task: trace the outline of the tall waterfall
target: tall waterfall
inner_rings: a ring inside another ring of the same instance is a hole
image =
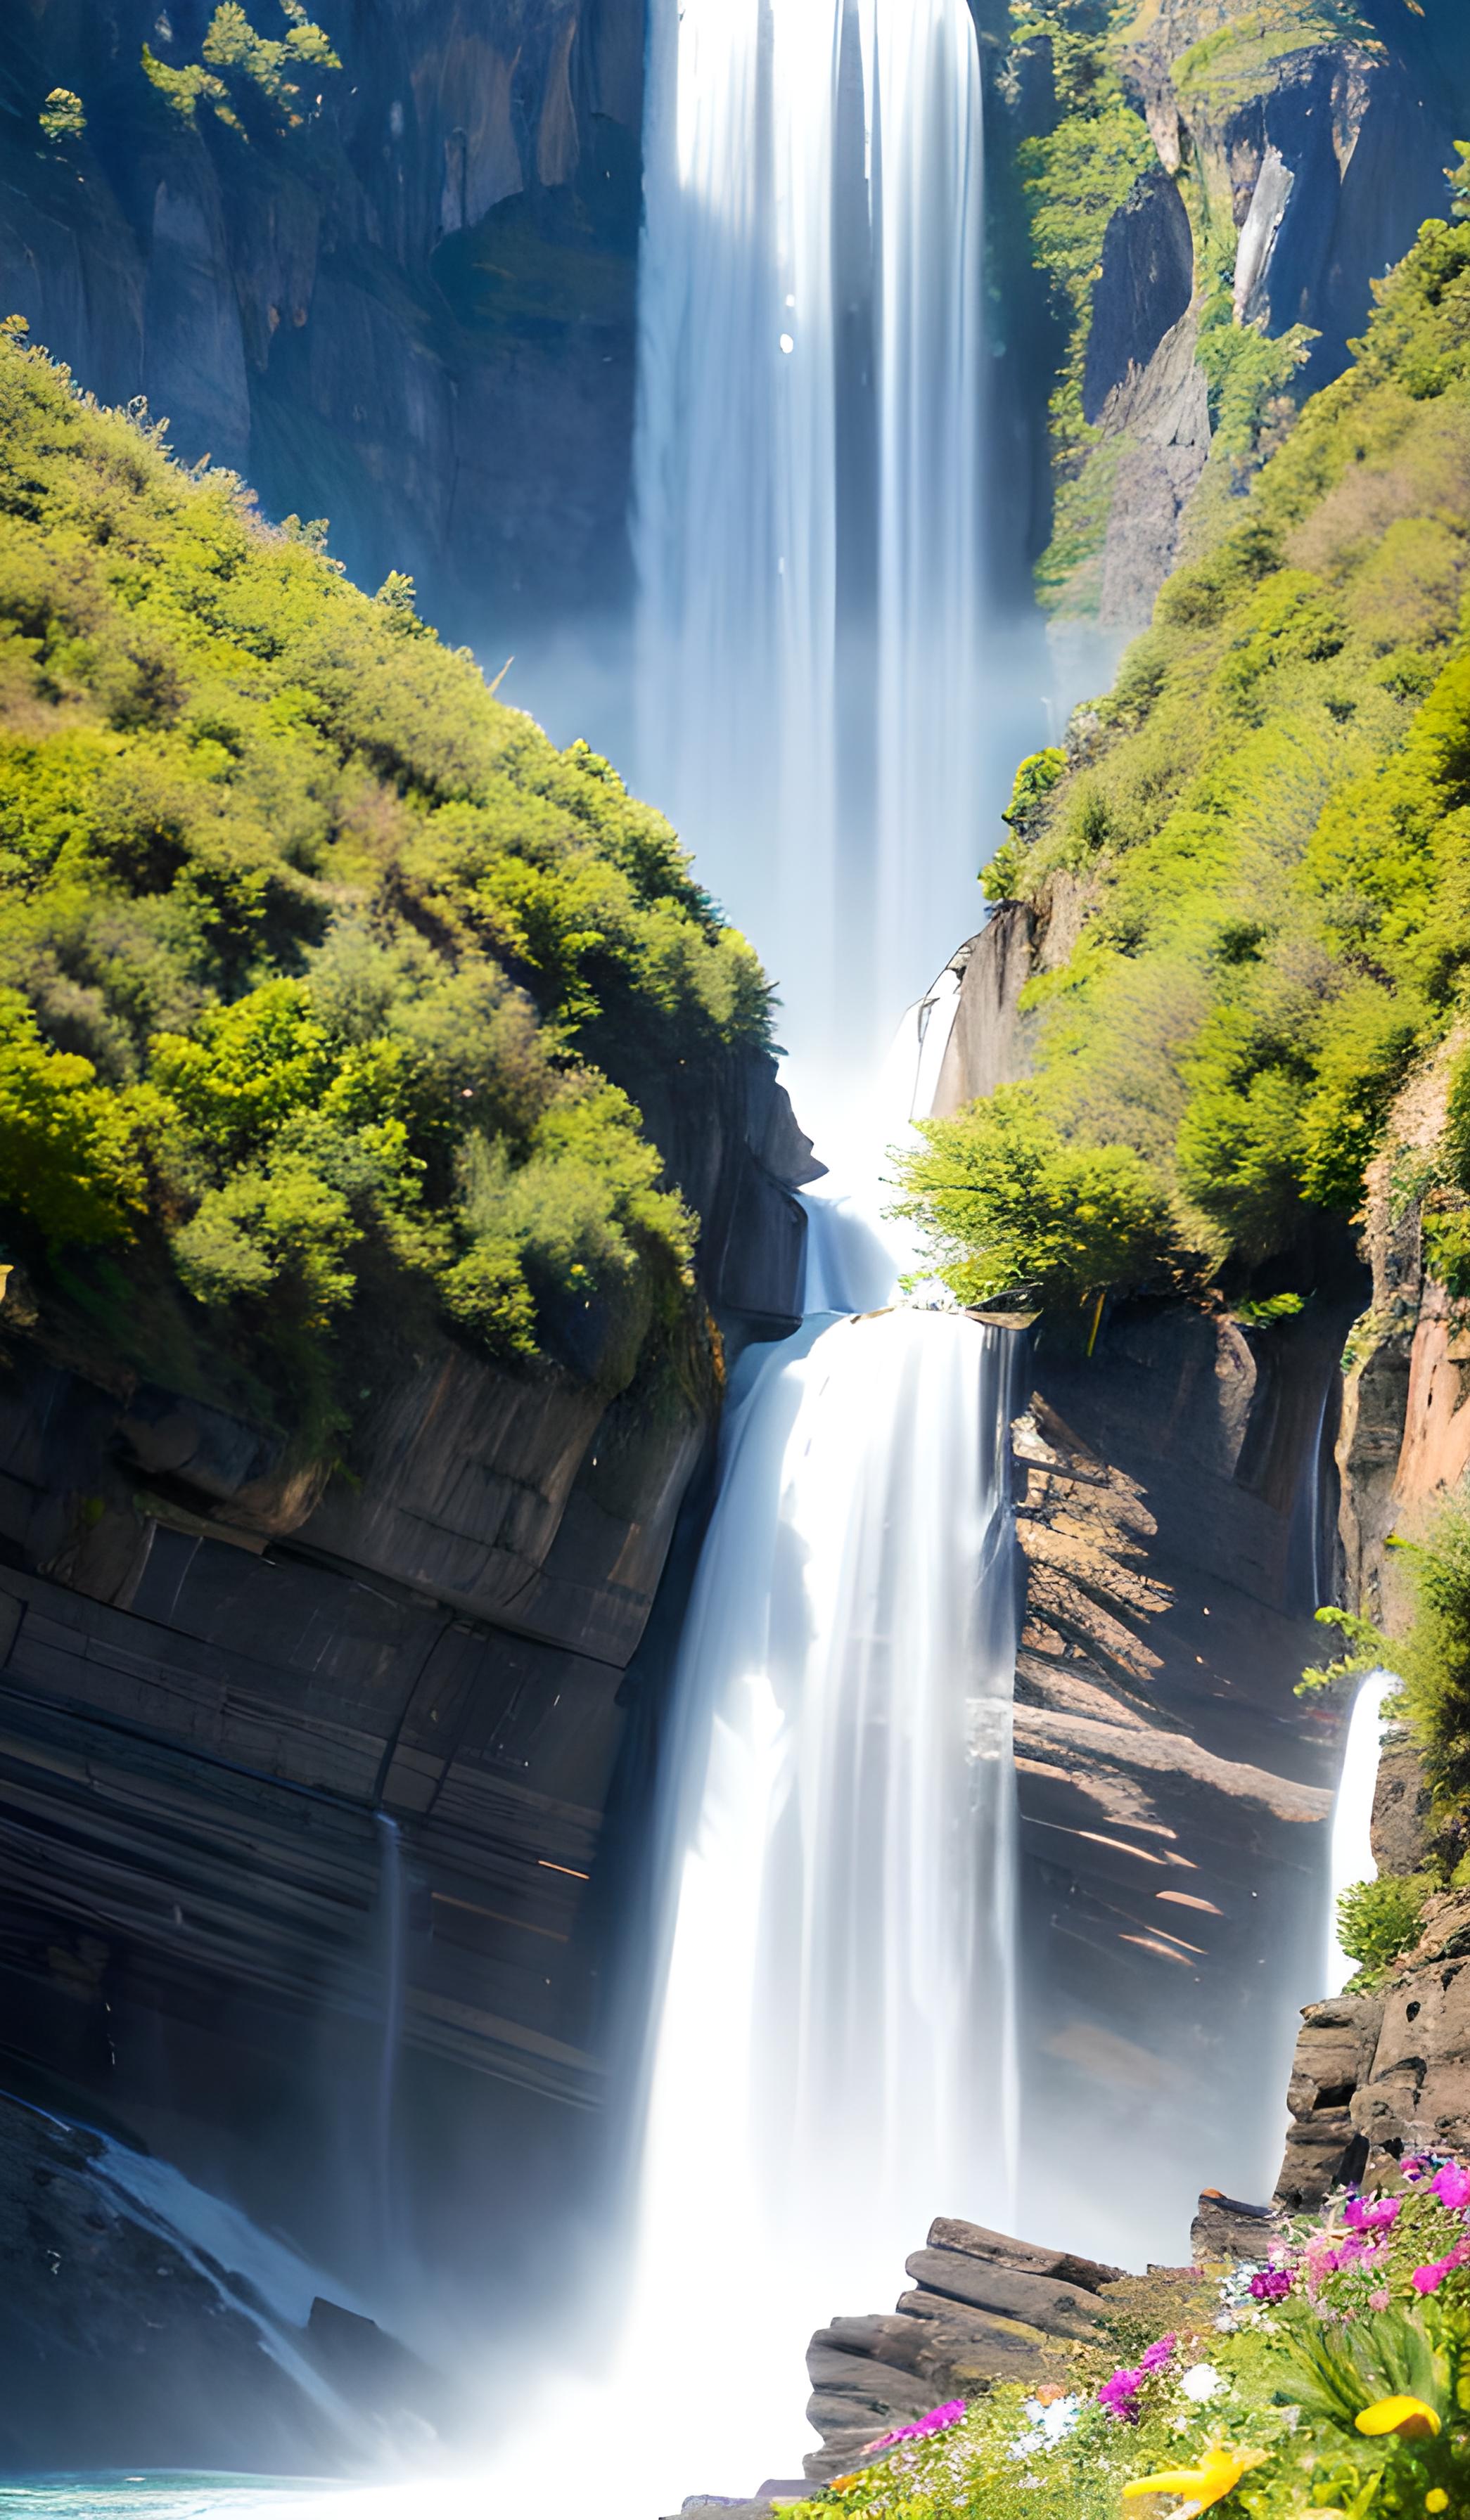
[[[882,1047],[881,1031],[972,922],[978,824],[982,120],[977,44],[967,0],[654,0],[650,32],[634,532],[640,586],[638,776],[697,850],[701,874],[757,942],[783,994],[807,1125],[842,1074]]]
[[[750,2491],[775,2461],[799,2473],[801,2363],[808,2334],[838,2309],[894,2295],[904,2260],[938,2211],[1004,2218],[1009,2206],[1015,2126],[1013,1991],[1015,1820],[1010,1735],[1016,1593],[1007,1469],[1014,1341],[960,1317],[896,1309],[857,1320],[815,1315],[792,1340],[743,1362],[749,1377],[731,1410],[723,1476],[681,1647],[668,1773],[678,1781],[675,1920],[653,2070],[626,2372],[663,2389],[670,2458],[669,2487]]]

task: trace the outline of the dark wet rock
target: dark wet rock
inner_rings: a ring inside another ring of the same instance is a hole
[[[1083,414],[1088,423],[1097,423],[1111,395],[1149,366],[1165,338],[1187,312],[1193,292],[1194,253],[1189,218],[1176,183],[1162,169],[1141,176],[1107,227],[1093,294],[1083,383]]]
[[[94,2466],[205,2467],[299,2473],[342,2468],[353,2420],[347,2397],[315,2399],[269,2352],[246,2308],[167,2236],[127,2212],[95,2179],[99,2138],[0,2096],[0,2466],[9,2472],[81,2470]]]

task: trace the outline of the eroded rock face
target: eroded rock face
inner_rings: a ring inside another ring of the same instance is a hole
[[[812,2338],[806,2361],[812,2388],[806,2418],[822,2437],[822,2448],[804,2460],[807,2477],[823,2481],[862,2462],[865,2447],[880,2435],[956,2398],[973,2398],[997,2381],[1035,2385],[1066,2369],[1064,2361],[1046,2350],[1096,2336],[1100,2289],[1123,2271],[1069,2253],[1036,2246],[963,2221],[942,2218],[931,2227],[928,2245],[906,2261],[915,2288],[902,2295],[893,2315],[839,2318]]]
[[[1262,2194],[1271,2176],[1296,2004],[1314,1984],[1323,1924],[1322,1871],[1339,1725],[1293,1695],[1312,1646],[1313,1521],[1322,1418],[1350,1303],[1284,1337],[1185,1306],[1125,1309],[1100,1328],[1092,1355],[1039,1348],[1032,1409],[1017,1425],[1018,1533],[1028,1560],[1028,1603],[1017,1669],[1016,1754],[1022,1816],[1025,1984],[1033,1992],[1028,2142],[1063,2145],[1067,2126],[1087,2122],[1125,2187],[1145,2149],[1151,2177],[1135,2214],[1168,2197],[1176,2220],[1207,2176],[1234,2194]]]
[[[1092,472],[1092,497],[1108,518],[1102,546],[1078,562],[1056,605],[1061,620],[1088,617],[1122,632],[1144,628],[1163,578],[1190,550],[1191,511],[1213,446],[1210,396],[1198,353],[1200,316],[1219,278],[1201,218],[1192,233],[1185,200],[1206,199],[1213,232],[1236,230],[1232,321],[1280,337],[1299,324],[1310,332],[1298,389],[1316,389],[1341,372],[1370,311],[1372,285],[1407,251],[1424,218],[1447,214],[1446,171],[1470,92],[1470,58],[1457,0],[1431,0],[1427,11],[1371,10],[1373,33],[1309,31],[1293,50],[1275,49],[1236,0],[1162,0],[1137,18],[1120,58],[1125,89],[1146,122],[1159,158],[1109,222],[1094,283],[1083,380],[1083,415],[1099,430],[1104,469]],[[1248,449],[1233,447],[1231,464],[1250,466]]]
[[[169,68],[197,62],[210,11],[202,0],[119,0],[103,10],[72,0],[21,0],[6,22],[10,110],[0,123],[0,296],[105,401],[146,395],[186,463],[207,454],[245,472],[272,514],[330,515],[334,550],[369,588],[394,567],[416,571],[432,616],[456,635],[622,601],[627,581],[625,516],[632,417],[634,279],[640,176],[644,0],[322,0],[312,9],[342,58],[342,72],[302,76],[297,130],[260,104],[243,131],[169,108],[142,73],[144,44]],[[78,93],[88,117],[84,139],[60,152],[45,141],[34,116],[54,86]]]
[[[90,2094],[148,2140],[227,2146],[252,2116],[301,2129],[296,2190],[334,2187],[359,2227],[351,2178],[370,2178],[390,1969],[405,2057],[403,2106],[434,2106],[425,2151],[447,2209],[463,2179],[444,2129],[512,2116],[505,2174],[605,2094],[607,1924],[597,1884],[610,1788],[627,1731],[624,1679],[658,1593],[681,1503],[709,1451],[718,1395],[712,1345],[682,1362],[658,1348],[616,1397],[563,1364],[513,1372],[424,1322],[384,1330],[340,1464],[296,1468],[280,1438],[214,1400],[138,1382],[97,1347],[66,1354],[55,1328],[23,1320],[14,1279],[0,1317],[0,1880],[12,2054]],[[681,1115],[712,1222],[699,1255],[704,1293],[740,1336],[784,1330],[799,1311],[803,1218],[792,1187],[813,1169],[769,1059],[743,1061]],[[444,2096],[464,2069],[476,2078],[474,2106]],[[462,2212],[446,2249],[473,2247]]]

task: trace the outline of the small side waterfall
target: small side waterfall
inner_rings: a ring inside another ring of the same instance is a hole
[[[1331,1829],[1330,1868],[1330,1903],[1327,1939],[1326,1993],[1340,1993],[1358,1965],[1340,1947],[1337,1936],[1337,1902],[1342,1892],[1355,1883],[1376,1878],[1378,1868],[1372,1852],[1371,1824],[1386,1718],[1385,1705],[1401,1684],[1386,1672],[1373,1672],[1362,1680],[1353,1705]]]
[[[702,876],[752,934],[782,989],[807,1126],[844,1067],[870,1066],[884,1027],[973,917],[978,794],[983,133],[978,45],[967,0],[654,0],[650,26],[634,524],[640,589],[638,778],[697,848]]]
[[[406,1908],[401,1837],[396,1821],[380,1810],[374,1816],[380,1850],[379,1932],[382,1975],[382,2034],[376,2085],[373,2135],[380,2235],[385,2264],[390,2263],[400,2233],[393,2155],[393,2120],[404,2010]]]

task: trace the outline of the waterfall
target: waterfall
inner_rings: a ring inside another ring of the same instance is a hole
[[[1349,1725],[1342,1771],[1333,1814],[1330,1852],[1330,1906],[1328,1922],[1327,1994],[1340,1993],[1358,1966],[1341,1948],[1337,1936],[1337,1901],[1344,1890],[1356,1883],[1376,1878],[1378,1868],[1372,1852],[1371,1825],[1386,1717],[1385,1706],[1401,1684],[1389,1673],[1373,1672],[1363,1680],[1356,1693]]]
[[[380,2241],[385,2266],[391,2264],[399,2238],[393,2152],[393,2122],[404,2009],[406,1911],[401,1837],[397,1822],[381,1809],[373,1815],[380,1847],[379,1931],[383,1993],[382,2033],[375,2096],[374,2140]]]
[[[939,2211],[1005,2220],[1013,2185],[1015,1802],[1010,1738],[1016,1586],[1008,1481],[1015,1341],[963,1317],[897,1308],[854,1321],[817,1314],[788,1342],[745,1359],[727,1428],[723,1477],[681,1644],[669,1758],[676,1911],[652,2069],[634,2288],[621,2361],[628,2388],[659,2391],[667,2490],[749,2491],[775,2460],[800,2472],[800,2370],[808,2334],[839,2307],[896,2294],[904,2259]]]
[[[756,939],[782,991],[807,1125],[881,1046],[881,1028],[972,922],[978,828],[982,121],[977,39],[965,0],[654,0],[650,28],[633,536],[640,588],[638,778],[697,849],[701,874]]]

